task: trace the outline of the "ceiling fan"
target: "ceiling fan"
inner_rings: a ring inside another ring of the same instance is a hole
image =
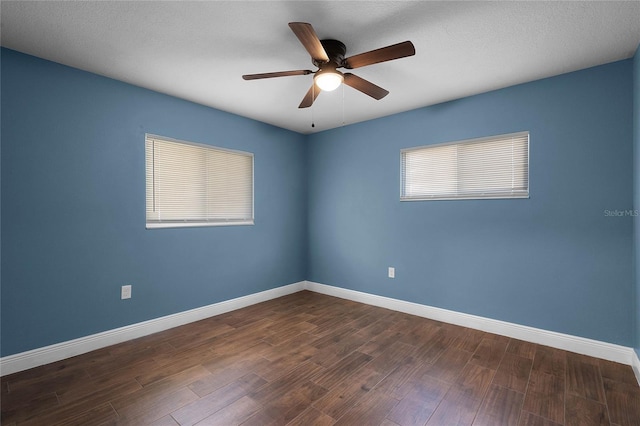
[[[300,104],[298,108],[306,108],[311,106],[321,91],[333,91],[343,83],[377,100],[381,99],[387,95],[388,91],[372,83],[349,72],[343,73],[337,70],[337,68],[353,69],[373,64],[415,55],[414,45],[409,41],[399,43],[345,58],[346,48],[341,41],[330,39],[320,40],[316,34],[311,24],[302,22],[290,22],[289,26],[311,56],[312,62],[319,69],[315,72],[310,70],[299,70],[254,74],[242,75],[243,80],[250,80],[279,77],[314,74],[314,82]]]

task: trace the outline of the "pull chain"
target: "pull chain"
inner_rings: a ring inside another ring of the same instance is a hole
[[[344,84],[342,84],[342,126],[345,126],[345,91]]]
[[[311,116],[312,122],[311,127],[313,128],[315,127],[314,118],[314,108],[315,90],[315,80],[312,85],[312,97],[311,112]]]

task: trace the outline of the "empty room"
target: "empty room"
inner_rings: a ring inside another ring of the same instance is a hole
[[[640,426],[640,1],[457,2],[449,1],[0,1],[0,423],[5,426],[96,425],[219,425]]]

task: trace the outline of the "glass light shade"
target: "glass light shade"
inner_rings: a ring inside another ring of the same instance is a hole
[[[343,80],[342,74],[336,71],[330,71],[328,72],[321,72],[317,73],[314,79],[317,86],[324,91],[333,91],[342,84]]]

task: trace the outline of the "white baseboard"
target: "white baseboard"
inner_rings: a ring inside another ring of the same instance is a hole
[[[637,380],[640,386],[640,359],[634,349],[633,351],[632,357],[632,361],[631,365]]]
[[[108,346],[228,312],[303,290],[311,291],[453,324],[501,335],[629,365],[633,368],[640,385],[640,359],[632,348],[570,335],[525,326],[400,300],[307,281],[303,281],[288,285],[151,320],[56,344],[0,358],[0,376],[17,372],[85,353]]]
[[[0,358],[0,376],[6,375],[54,362],[85,353],[108,346],[151,334],[235,310],[303,290],[306,286],[304,281],[280,287],[186,311],[142,322],[60,343]]]
[[[640,362],[635,352],[632,348],[570,335],[535,328],[448,310],[361,292],[307,281],[305,288],[311,291],[402,312],[435,320],[462,326],[556,348],[621,363],[633,366],[640,385]]]

